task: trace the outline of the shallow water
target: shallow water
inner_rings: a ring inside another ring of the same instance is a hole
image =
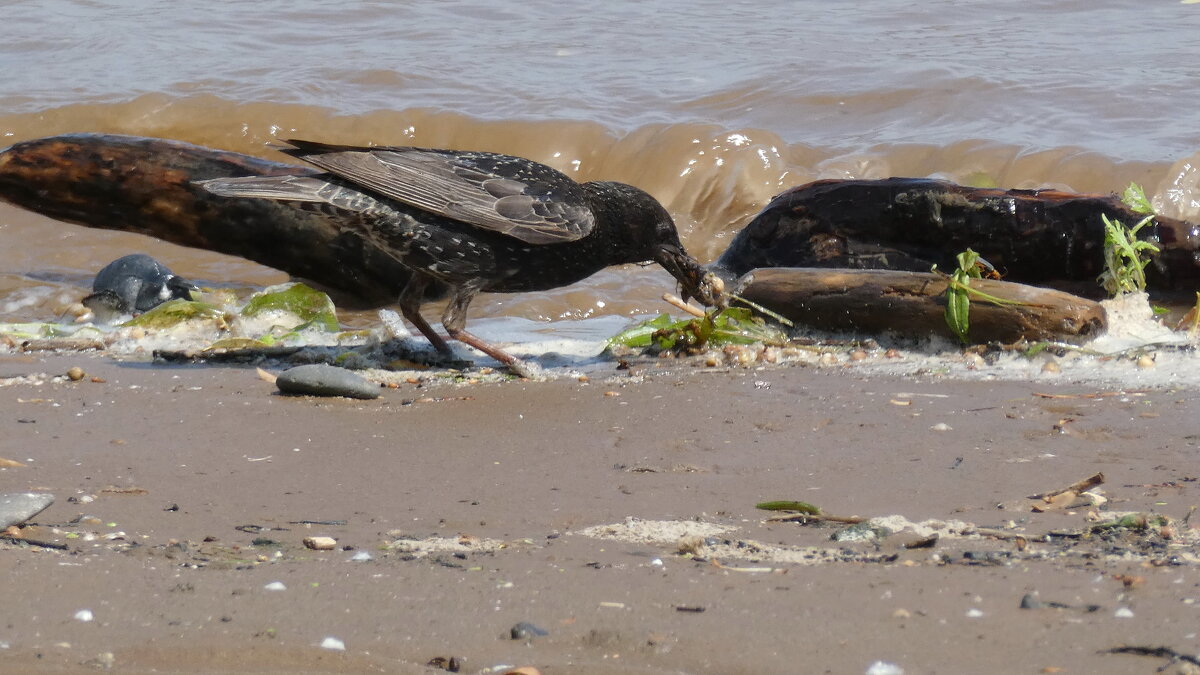
[[[545,161],[581,179],[618,179],[646,188],[670,208],[696,257],[715,259],[732,234],[779,191],[821,177],[935,176],[1014,187],[1057,186],[1079,191],[1112,191],[1140,181],[1165,214],[1200,219],[1200,6],[1169,2],[877,2],[871,3],[617,2],[586,6],[537,0],[523,3],[213,2],[193,7],[134,1],[54,0],[5,6],[11,36],[0,45],[0,134],[8,141],[79,131],[114,132],[172,138],[279,159],[265,144],[279,135],[349,143],[409,144],[502,151]],[[65,225],[0,204],[0,320],[50,319],[83,294],[96,270],[119,255],[141,250],[205,284],[255,287],[284,280],[283,274],[244,261],[120,234]],[[606,271],[581,284],[550,293],[480,298],[471,314],[542,320],[656,313],[672,281],[660,269],[631,267]]]

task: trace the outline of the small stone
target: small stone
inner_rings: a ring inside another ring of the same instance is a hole
[[[909,610],[902,608],[898,608],[892,613],[892,617],[898,619],[906,619],[911,618],[912,614]]]
[[[357,551],[349,560],[352,562],[364,562],[372,560],[372,556],[369,552],[365,551]]]
[[[1121,607],[1114,611],[1114,617],[1119,618],[1134,618],[1134,613],[1129,608],[1125,607]]]
[[[543,629],[529,622],[519,622],[510,629],[510,638],[513,640],[528,640],[534,638],[548,635],[549,633]]]
[[[275,581],[267,584],[264,586],[264,590],[273,591],[283,591],[287,589],[286,585],[279,581]]]
[[[970,608],[966,613],[967,618],[979,618],[985,615],[981,610],[975,608]]]
[[[55,499],[53,495],[46,493],[5,493],[0,495],[0,529],[5,529],[13,525],[20,525],[43,511],[54,503]]]
[[[848,358],[852,361],[861,361],[866,359],[868,355],[866,351],[861,349],[856,349],[851,351]]]
[[[328,636],[323,639],[319,646],[322,648],[337,651],[345,651],[346,647],[344,642],[336,637]]]
[[[1043,604],[1038,597],[1037,593],[1027,593],[1022,598],[1020,605],[1020,609],[1028,609],[1030,610],[1042,608]]]
[[[304,537],[303,542],[306,547],[313,550],[333,550],[336,546],[336,539],[325,536]]]
[[[830,367],[838,364],[837,358],[832,352],[825,352],[820,355],[817,362],[819,366],[826,367]]]
[[[1137,367],[1143,370],[1155,367],[1156,363],[1154,357],[1148,354],[1144,354],[1139,356],[1136,362]]]
[[[86,374],[79,366],[75,366],[70,368],[67,372],[67,376],[70,380],[75,381],[79,381],[83,379]]]
[[[951,431],[952,427],[944,423],[939,423],[930,427],[931,430],[941,432],[947,431]]]
[[[289,369],[279,374],[275,383],[282,393],[294,395],[337,396],[360,399],[372,399],[380,397],[380,387],[366,380],[360,376],[346,369],[326,364],[308,364]]]
[[[1056,374],[1061,372],[1061,366],[1055,361],[1047,361],[1042,365],[1041,370],[1042,373],[1051,374]]]
[[[83,622],[90,622],[94,620],[94,615],[92,611],[88,609],[81,609],[74,614],[74,619]]]

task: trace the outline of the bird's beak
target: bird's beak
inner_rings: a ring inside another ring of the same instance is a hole
[[[706,306],[725,306],[727,299],[723,296],[724,284],[720,278],[703,267],[680,247],[675,245],[662,245],[654,259],[680,282],[682,299],[686,302],[689,298],[694,298]]]

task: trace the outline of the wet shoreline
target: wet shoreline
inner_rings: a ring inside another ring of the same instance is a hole
[[[1075,668],[1116,673],[1154,663],[1100,651],[1127,644],[1162,644],[1194,652],[1190,599],[1200,582],[1186,525],[1169,541],[1148,532],[1146,557],[1053,556],[1045,531],[1077,531],[1116,513],[1144,511],[1181,519],[1200,496],[1189,473],[1194,390],[1123,391],[1079,384],[962,381],[774,367],[704,373],[654,367],[633,375],[615,369],[578,381],[462,385],[404,384],[375,401],[281,397],[248,368],[149,366],[84,355],[5,355],[5,373],[61,373],[76,365],[86,373],[79,382],[26,380],[0,386],[0,408],[19,418],[7,448],[24,467],[3,469],[8,490],[50,491],[58,498],[27,535],[68,545],[66,552],[5,542],[1,564],[13,580],[7,663],[36,672],[84,670],[99,657],[130,673],[182,667],[245,671],[300,662],[315,672],[421,672],[433,657],[457,657],[471,673],[500,664],[537,666],[545,673],[788,671],[797,661],[839,672],[862,672],[877,659],[912,671]],[[931,549],[903,548],[920,534],[902,531],[881,544],[829,542],[831,528],[776,521],[753,505],[769,499],[804,499],[829,513],[971,523],[1027,538],[1025,554],[1014,539],[943,536]],[[1069,484],[1099,470],[1108,475],[1098,521],[1084,509],[1030,513],[1027,496]],[[630,522],[718,525],[715,542],[683,546],[672,536],[631,540],[620,534]],[[787,562],[781,551],[811,549],[862,555],[818,564]],[[550,635],[512,641],[509,628],[530,621]],[[311,551],[300,540],[317,534],[338,539],[335,551]],[[780,640],[783,624],[803,624],[805,640]],[[318,648],[328,636],[344,642],[345,652]],[[1030,592],[1046,607],[1021,609]],[[94,613],[92,623],[70,618],[83,608]]]

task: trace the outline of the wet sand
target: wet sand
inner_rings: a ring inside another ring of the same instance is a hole
[[[6,578],[0,672],[184,672],[438,672],[427,661],[454,656],[468,674],[507,664],[560,673],[861,673],[878,660],[909,673],[1151,673],[1164,659],[1100,652],[1123,645],[1166,646],[1190,655],[1200,651],[1200,570],[1195,530],[1180,521],[1200,499],[1196,455],[1200,393],[1190,389],[1116,393],[1085,385],[864,377],[851,370],[793,367],[699,371],[671,366],[596,373],[587,381],[404,385],[373,401],[283,397],[249,367],[151,365],[92,355],[0,354],[0,378],[85,369],[82,381],[5,380],[0,395],[5,432],[0,455],[27,465],[0,471],[0,492],[48,491],[58,498],[23,534],[67,550],[0,541],[0,569]],[[877,543],[833,543],[834,526],[771,522],[756,502],[800,498],[835,514],[955,521],[1005,530],[1005,539],[958,535],[953,525],[931,548],[903,548],[922,536],[907,530]],[[1102,471],[1108,510],[1158,512],[1177,520],[1173,531],[1041,540],[1046,533],[1086,530],[1090,507],[1034,513],[1026,496],[1064,486]],[[337,538],[334,551],[309,551],[301,541],[316,534]],[[1032,593],[1069,608],[1020,609],[1022,597]],[[529,621],[549,634],[513,641],[510,628]],[[318,647],[330,635],[344,642],[345,652]],[[81,608],[93,611],[91,623],[72,618]]]

